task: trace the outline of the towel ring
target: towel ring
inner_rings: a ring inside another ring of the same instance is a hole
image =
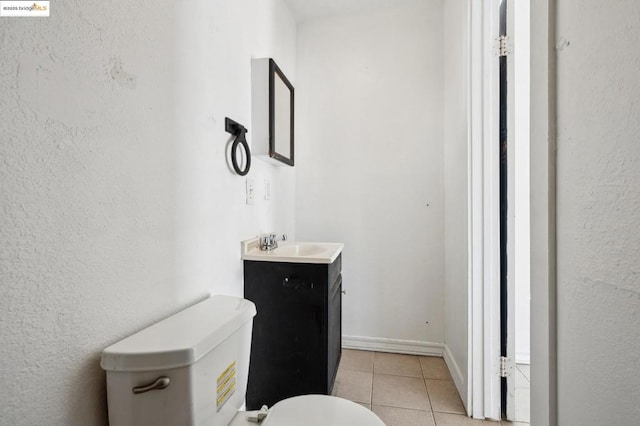
[[[251,164],[251,153],[245,136],[248,131],[243,125],[227,117],[225,120],[225,131],[235,136],[234,140],[231,147],[231,159],[232,165],[236,173],[241,176],[245,176],[249,171]],[[239,146],[243,148],[246,160],[245,168],[241,169],[239,167],[236,154]]]

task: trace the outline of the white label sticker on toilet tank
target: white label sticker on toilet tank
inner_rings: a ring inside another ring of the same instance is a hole
[[[217,411],[219,411],[229,398],[234,394],[236,387],[236,363],[234,360],[217,379]]]

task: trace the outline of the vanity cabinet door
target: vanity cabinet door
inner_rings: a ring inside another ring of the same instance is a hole
[[[342,292],[341,255],[332,264],[312,264],[254,261],[244,261],[245,298],[254,302],[258,312],[254,318],[246,402],[247,409],[254,410],[265,404],[270,406],[288,397],[307,394],[331,394],[341,355],[341,302]]]
[[[264,404],[271,406],[282,399],[303,394],[327,394],[327,341],[326,337],[327,323],[326,313],[328,264],[301,264],[269,262],[245,261],[245,297],[256,304],[257,314],[254,318],[246,404],[249,410],[258,409]]]

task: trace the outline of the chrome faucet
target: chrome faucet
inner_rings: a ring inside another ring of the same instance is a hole
[[[276,234],[274,233],[270,234],[261,235],[260,238],[260,250],[265,251],[272,250],[278,247],[278,244],[276,238]]]
[[[278,247],[278,241],[275,233],[271,233],[269,234],[261,235],[259,240],[259,244],[260,250],[265,251],[272,250]],[[283,234],[282,241],[286,241],[287,237],[286,234]]]

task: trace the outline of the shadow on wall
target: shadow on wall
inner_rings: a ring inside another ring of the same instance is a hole
[[[101,351],[98,353],[92,353],[81,365],[74,369],[68,383],[66,384],[69,389],[67,394],[70,399],[68,403],[69,411],[67,415],[67,419],[82,419],[82,426],[89,424],[99,426],[108,426],[108,418],[106,384],[106,375],[100,366]]]

